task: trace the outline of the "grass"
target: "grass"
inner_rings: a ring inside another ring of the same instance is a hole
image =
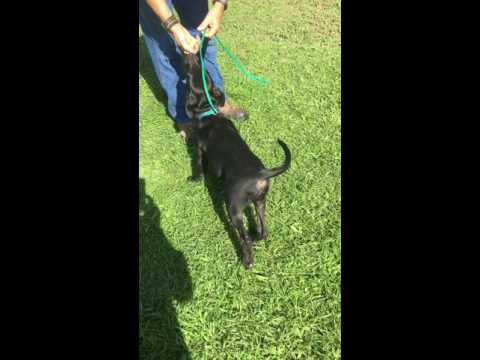
[[[143,45],[140,40],[140,212],[140,311],[141,359],[340,359],[340,6],[339,1],[315,0],[246,0],[232,3],[227,12],[219,36],[249,70],[272,81],[269,87],[263,88],[243,78],[223,53],[218,56],[226,83],[226,92],[233,101],[247,108],[251,116],[246,123],[236,123],[242,136],[268,168],[283,162],[283,153],[275,139],[280,138],[289,145],[293,156],[291,170],[273,180],[267,203],[267,222],[270,237],[256,245],[254,269],[245,272],[237,257],[234,234],[225,218],[221,195],[217,185],[191,184],[186,181],[191,172],[189,152],[175,132],[162,102],[162,95]]]

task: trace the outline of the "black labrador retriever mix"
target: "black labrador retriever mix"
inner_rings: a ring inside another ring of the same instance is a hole
[[[196,55],[190,54],[184,56],[185,68],[187,80],[186,113],[193,121],[193,138],[196,142],[198,156],[191,181],[200,181],[203,177],[203,159],[207,160],[208,171],[216,177],[223,179],[226,205],[230,217],[240,236],[243,253],[242,263],[248,269],[253,265],[252,244],[252,239],[245,228],[243,220],[244,209],[253,202],[256,210],[256,225],[257,239],[264,239],[267,235],[267,228],[265,222],[265,211],[266,197],[269,187],[269,178],[282,174],[289,168],[291,160],[291,154],[286,144],[280,140],[278,141],[285,154],[285,160],[281,166],[271,169],[266,169],[259,158],[251,151],[232,122],[220,114],[206,115],[210,107],[202,85],[201,67]],[[210,76],[206,72],[206,82],[213,103],[216,107],[223,106],[226,97],[220,90],[213,86]]]

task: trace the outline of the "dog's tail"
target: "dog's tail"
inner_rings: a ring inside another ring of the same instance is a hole
[[[281,147],[282,147],[285,154],[285,158],[284,162],[281,166],[270,169],[265,169],[261,170],[259,174],[261,178],[266,179],[277,176],[288,170],[290,166],[291,160],[291,153],[289,149],[285,143],[279,139],[277,140]]]

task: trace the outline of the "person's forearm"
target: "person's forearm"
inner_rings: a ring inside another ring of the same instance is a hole
[[[146,0],[147,3],[152,9],[155,13],[160,19],[162,23],[164,22],[173,15],[173,14],[167,5],[165,0]]]
[[[161,22],[162,27],[171,35],[176,43],[184,52],[189,53],[197,53],[199,45],[199,38],[198,40],[192,37],[192,36],[180,23],[169,8],[165,0],[146,0],[147,4],[150,6],[153,11],[159,18]]]
[[[213,7],[214,6],[221,6],[222,10],[226,10],[228,6],[228,0],[212,0]]]
[[[224,4],[218,1],[216,2],[214,2],[212,6],[212,10],[214,8],[219,8],[217,9],[223,12],[226,10],[224,9],[226,9]]]

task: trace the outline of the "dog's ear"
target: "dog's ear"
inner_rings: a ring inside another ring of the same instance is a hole
[[[212,91],[214,98],[217,103],[217,106],[224,106],[225,102],[225,96],[223,92],[221,90],[214,86]]]
[[[193,113],[190,109],[190,106],[186,105],[185,110],[186,114],[189,119],[193,119]]]
[[[195,54],[185,53],[182,51],[180,51],[183,67],[184,71],[187,73],[192,71],[195,67],[196,66],[198,66],[198,62],[197,55]]]
[[[191,90],[189,86],[188,85],[186,90],[185,105],[185,111],[188,118],[193,119],[194,115],[193,111],[192,110],[196,108],[197,104],[196,97],[192,90]]]

